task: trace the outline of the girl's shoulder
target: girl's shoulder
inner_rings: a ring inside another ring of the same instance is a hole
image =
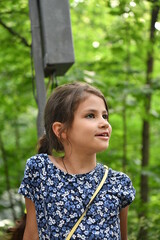
[[[26,165],[26,169],[29,169],[33,171],[36,170],[40,169],[45,167],[48,162],[48,155],[46,154],[40,153],[42,154],[37,154],[33,156],[32,156],[28,159],[27,160]]]
[[[112,168],[108,168],[108,175],[106,180],[106,184],[109,184],[110,187],[115,187],[116,189],[117,185],[120,189],[120,187],[124,188],[126,186],[132,186],[132,182],[130,178],[127,174],[120,171],[113,170]],[[103,172],[104,175],[104,170],[105,166],[103,164],[99,164],[100,166],[100,168]]]
[[[27,164],[33,164],[34,166],[34,164],[46,162],[47,159],[48,161],[48,155],[45,153],[40,153],[42,154],[38,154],[34,155],[27,159]]]
[[[107,184],[109,192],[113,192],[111,193],[117,195],[120,200],[120,208],[126,207],[128,205],[134,200],[136,192],[135,188],[134,188],[131,180],[129,176],[126,174],[122,172],[116,171],[110,168],[109,170],[108,177],[108,184]]]
[[[120,182],[129,181],[130,182],[131,181],[130,177],[126,174],[122,172],[114,170],[111,168],[109,168],[109,173],[108,174],[110,181],[117,181],[115,182],[120,181]]]

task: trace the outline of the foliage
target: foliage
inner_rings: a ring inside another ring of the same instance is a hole
[[[113,130],[109,150],[98,155],[98,159],[114,169],[123,170],[124,150],[125,146],[126,161],[126,173],[130,176],[137,191],[136,199],[130,208],[129,215],[129,239],[137,239],[138,230],[140,225],[144,225],[148,228],[149,234],[149,239],[160,239],[160,233],[158,224],[160,219],[160,214],[156,211],[159,209],[160,195],[159,189],[160,177],[160,156],[159,152],[160,118],[160,107],[159,103],[160,91],[159,53],[160,31],[159,23],[157,23],[156,39],[154,45],[154,69],[151,86],[145,85],[147,52],[151,47],[149,41],[150,13],[152,5],[152,1],[128,0],[114,0],[106,1],[102,0],[98,1],[92,0],[71,0],[70,5],[72,28],[76,61],[74,65],[68,72],[65,77],[58,78],[59,84],[75,81],[75,80],[88,82],[100,88],[106,96],[110,111],[110,120]],[[36,143],[37,139],[36,130],[36,123],[37,107],[34,99],[31,63],[31,41],[30,24],[28,10],[28,1],[24,0],[18,0],[14,2],[8,0],[0,2],[0,45],[1,49],[0,54],[0,89],[1,93],[0,104],[0,134],[4,151],[0,151],[0,179],[2,183],[0,186],[0,196],[2,200],[7,189],[7,180],[6,176],[5,163],[7,163],[8,168],[9,180],[11,189],[17,189],[22,178],[25,164],[27,158],[36,152]],[[144,118],[149,119],[151,127],[150,132],[150,159],[149,166],[145,169],[141,170],[142,122]],[[148,208],[148,218],[139,220],[138,216],[141,207],[140,202],[140,177],[141,171],[149,176],[149,184],[150,188]],[[145,95],[152,92],[152,100],[150,115],[145,115],[144,107]],[[5,204],[1,199],[0,208],[2,219],[6,217],[4,209],[8,209],[10,204],[5,197]],[[16,209],[17,204],[22,213],[23,209],[19,200],[14,206],[17,218],[20,213]],[[127,119],[124,125],[124,115]],[[46,79],[46,86],[49,79]],[[8,219],[11,214],[9,211]],[[124,147],[124,139],[126,142]]]

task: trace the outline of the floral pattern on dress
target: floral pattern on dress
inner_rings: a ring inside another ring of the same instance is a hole
[[[19,189],[19,193],[33,201],[35,205],[39,236],[39,240],[65,239],[70,231],[82,214],[103,177],[105,170],[104,166],[98,162],[94,170],[86,174],[71,175],[60,170],[51,162],[47,154],[38,154],[30,158],[27,162],[23,179]],[[71,239],[88,239],[119,240],[120,238],[120,223],[119,216],[120,210],[130,204],[135,199],[135,190],[129,177],[123,173],[115,171],[109,168],[108,176],[102,188],[91,205],[82,221],[73,235]]]

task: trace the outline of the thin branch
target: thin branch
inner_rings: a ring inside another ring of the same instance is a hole
[[[1,11],[0,13],[1,17],[3,15],[8,15],[13,14],[11,15],[15,14],[13,15],[19,14],[23,14],[27,16],[28,16],[28,12],[26,11],[19,11],[13,10],[15,11],[11,10],[13,11]]]
[[[19,39],[20,39],[22,43],[26,46],[30,48],[31,46],[32,45],[28,44],[27,40],[18,33],[12,29],[12,28],[7,26],[2,20],[0,17],[0,25],[1,25],[11,34],[15,36]]]

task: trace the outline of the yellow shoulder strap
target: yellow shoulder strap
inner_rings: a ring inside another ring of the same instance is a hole
[[[24,214],[27,214],[27,209],[25,207]]]
[[[105,169],[106,167],[105,173],[99,185],[91,198],[85,210],[79,219],[73,227],[67,237],[66,240],[70,240],[71,237],[76,230],[79,225],[84,217],[89,207],[98,193],[102,187],[108,175],[108,167],[104,165]]]

